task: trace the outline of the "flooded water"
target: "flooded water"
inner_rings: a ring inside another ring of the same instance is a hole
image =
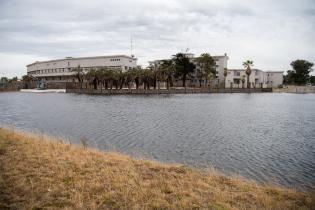
[[[63,137],[73,142],[80,143],[80,138],[87,138],[90,146],[106,150],[116,150],[142,157],[147,157],[170,162],[178,162],[199,167],[213,167],[229,174],[238,174],[258,181],[279,183],[285,185],[302,189],[308,189],[315,184],[315,94],[275,94],[271,93],[249,94],[206,94],[184,95],[156,95],[100,96],[54,93],[0,93],[0,125],[13,125],[24,130],[42,132],[51,135]]]

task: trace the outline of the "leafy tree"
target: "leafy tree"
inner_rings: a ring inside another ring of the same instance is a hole
[[[31,78],[31,76],[27,75],[23,75],[22,77],[22,81],[29,81]]]
[[[288,70],[287,73],[287,75],[284,75],[283,80],[284,78],[284,84],[294,84],[295,82],[295,78],[294,80],[295,75],[293,71],[292,70]]]
[[[27,90],[30,86],[31,88],[31,82],[33,82],[37,80],[37,78],[32,76],[33,75],[23,75],[22,78],[23,83],[24,81],[24,86]]]
[[[251,67],[254,65],[253,62],[254,61],[248,60],[244,62],[243,63],[244,68],[246,68],[246,71],[245,72],[247,76],[247,86],[248,90],[250,88],[250,84],[249,80],[251,73]]]
[[[315,85],[315,76],[310,76],[310,83],[313,85]]]
[[[175,68],[176,74],[182,78],[183,86],[184,87],[186,87],[186,81],[187,75],[194,72],[195,66],[192,62],[190,62],[189,58],[185,55],[183,53],[179,53],[175,55],[173,59],[175,64]]]
[[[299,85],[303,85],[309,82],[310,77],[310,73],[314,70],[312,68],[314,64],[308,61],[304,60],[296,60],[292,62],[291,63],[290,65],[292,66],[293,70],[291,70],[287,71],[286,82],[288,82],[288,84],[292,84],[293,83]]]
[[[199,80],[200,86],[201,88],[201,82],[204,77],[206,80],[206,84],[207,86],[209,75],[211,74],[215,75],[216,71],[215,70],[215,62],[213,58],[207,53],[202,53],[201,56],[196,59],[197,62],[199,67],[199,71],[197,72],[197,76]]]
[[[18,81],[18,77],[16,76],[14,77],[10,79],[9,78],[9,83],[15,82]]]

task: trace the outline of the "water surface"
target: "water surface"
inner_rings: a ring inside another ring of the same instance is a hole
[[[90,146],[106,150],[116,150],[139,156],[143,156],[163,161],[178,162],[200,167],[214,167],[228,174],[237,174],[263,182],[274,182],[303,189],[309,189],[315,182],[315,94],[279,94],[268,93],[246,94],[204,94],[182,95],[155,95],[99,96],[53,93],[0,93],[0,125],[13,125],[19,128],[30,131],[43,132],[50,135],[64,137],[70,141],[79,143],[81,138],[87,138]]]

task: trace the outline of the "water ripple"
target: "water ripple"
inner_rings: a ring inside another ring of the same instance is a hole
[[[220,94],[125,96],[96,96],[69,94],[60,94],[0,93],[0,125],[13,125],[19,128],[64,137],[78,143],[80,138],[84,137],[89,140],[88,145],[107,150],[116,150],[140,156],[149,157],[164,161],[180,162],[195,166],[206,167],[215,167],[229,174],[234,173],[260,181],[274,182],[303,189],[308,189],[315,184],[315,96],[310,94],[299,95],[289,94]]]

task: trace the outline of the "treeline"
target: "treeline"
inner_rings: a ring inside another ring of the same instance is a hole
[[[1,77],[0,80],[0,84],[4,84],[16,82],[18,81],[18,77],[9,78],[7,77]]]
[[[23,82],[19,81],[20,80],[16,77],[10,78],[5,77],[1,77],[0,80],[0,91],[15,91],[20,89],[23,88],[24,85]]]
[[[89,82],[87,83],[95,89],[99,87],[107,89],[121,89],[125,86],[131,88],[134,84],[137,89],[141,87],[145,89],[156,88],[160,89],[160,82],[165,82],[167,90],[174,85],[174,81],[182,80],[182,87],[186,87],[186,79],[197,79],[199,82],[199,86],[208,86],[209,81],[215,78],[216,71],[215,68],[215,60],[207,53],[201,54],[201,56],[192,61],[183,53],[178,53],[170,59],[153,62],[146,68],[138,67],[130,69],[124,72],[113,68],[106,68],[92,69],[86,73],[80,66],[74,69],[76,78],[82,87],[84,81]]]

